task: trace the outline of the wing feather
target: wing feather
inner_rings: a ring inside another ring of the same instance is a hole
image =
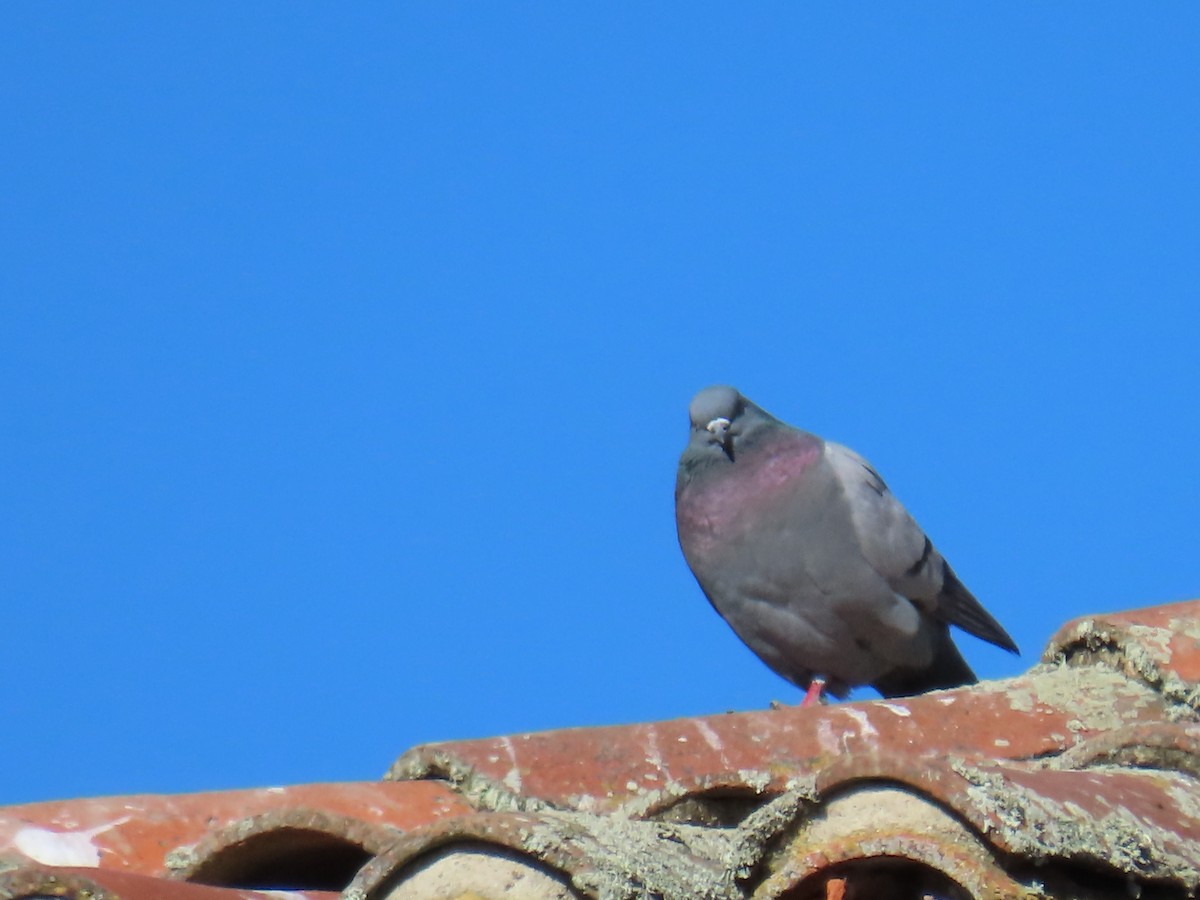
[[[857,453],[841,445],[826,442],[826,457],[841,484],[862,556],[896,593],[907,598],[929,615],[1012,652],[1019,653],[1014,641],[961,582],[921,528],[891,492],[873,467]]]

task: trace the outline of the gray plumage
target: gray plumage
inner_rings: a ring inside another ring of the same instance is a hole
[[[950,624],[1017,654],[1015,642],[969,592],[870,464],[854,451],[782,423],[728,386],[713,386],[698,393],[690,404],[691,436],[680,460],[675,493],[678,536],[685,558],[710,602],[739,636],[775,673],[804,688],[816,677],[826,678],[828,690],[840,697],[856,685],[872,684],[885,696],[903,696],[977,681],[950,638]]]

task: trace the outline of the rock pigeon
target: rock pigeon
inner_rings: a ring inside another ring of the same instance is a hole
[[[777,674],[809,692],[823,680],[829,692],[842,698],[852,687],[871,684],[886,698],[975,683],[977,679],[950,638],[949,624],[1016,654],[1014,641],[966,588],[871,465],[854,451],[779,421],[729,386],[713,386],[700,391],[690,403],[691,438],[680,459],[675,494],[678,537],[685,559],[710,602],[743,641]]]

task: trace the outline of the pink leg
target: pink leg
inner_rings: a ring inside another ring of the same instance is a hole
[[[801,707],[808,707],[820,704],[822,692],[825,686],[825,681],[821,678],[813,678],[808,687],[804,698],[799,705]]]

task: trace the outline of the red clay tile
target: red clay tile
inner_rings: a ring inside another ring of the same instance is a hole
[[[1165,675],[1172,675],[1191,685],[1200,682],[1200,599],[1115,613],[1082,617],[1065,624],[1052,639],[1046,652],[1047,660],[1081,649],[1094,651],[1106,647],[1113,647],[1131,658],[1128,669],[1132,674],[1158,682]],[[1195,705],[1200,706],[1200,694],[1194,691],[1192,695]]]
[[[541,889],[531,896],[657,896],[671,898],[732,898],[722,860],[708,854],[723,848],[720,836],[713,840],[709,829],[546,810],[538,813],[495,812],[449,820],[400,838],[392,848],[366,866],[346,893],[372,900],[390,900],[401,885],[433,861],[453,869],[460,861],[478,865],[482,857],[499,872],[515,863],[525,871],[541,874]]]
[[[408,830],[445,817],[471,812],[470,807],[443,784],[410,782],[406,784],[358,783],[313,785],[176,795],[142,795],[47,802],[0,809],[0,859],[25,860],[41,864],[127,870],[147,874],[163,874],[175,868],[187,872],[204,861],[191,847],[210,840],[224,829],[257,816],[318,814],[362,823],[361,834],[348,834],[350,841],[382,827]]]
[[[1174,896],[1197,896],[1200,883],[1200,601],[1076,620],[1062,628],[1039,665],[1017,678],[907,699],[773,710],[425,745],[403,754],[380,784],[315,785],[168,797],[130,797],[34,804],[0,810],[0,866],[21,866],[0,876],[0,900],[35,896],[258,900],[268,887],[300,888],[308,898],[333,897],[332,887],[366,900],[402,900],[487,893],[489,879],[499,878],[545,900],[643,891],[670,897],[860,900],[898,891],[951,898],[1076,897],[1102,890],[1166,889]],[[204,888],[178,878],[228,886]]]
[[[755,886],[755,897],[813,898],[841,893],[851,897],[957,897],[962,889],[973,898],[1011,898],[1027,896],[1025,888],[996,862],[988,845],[959,818],[932,801],[892,785],[865,782],[821,804],[812,814],[799,818],[784,846],[774,854],[765,878]]]
[[[1169,703],[1144,685],[1098,667],[1081,671],[1062,667],[1038,670],[1017,679],[909,698],[720,715],[627,726],[575,729],[419,746],[400,757],[384,778],[436,778],[453,784],[476,806],[487,806],[491,797],[532,798],[555,806],[593,811],[613,810],[633,801],[643,813],[699,791],[726,790],[778,793],[800,774],[817,772],[843,756],[878,752],[979,754],[1000,759],[1049,755],[1116,728],[1164,721]]]
[[[275,893],[200,886],[129,873],[108,870],[30,866],[0,874],[0,897],[4,900],[44,900],[51,897],[69,900],[280,900],[280,895]],[[308,891],[291,895],[290,900],[336,900],[338,893]]]

